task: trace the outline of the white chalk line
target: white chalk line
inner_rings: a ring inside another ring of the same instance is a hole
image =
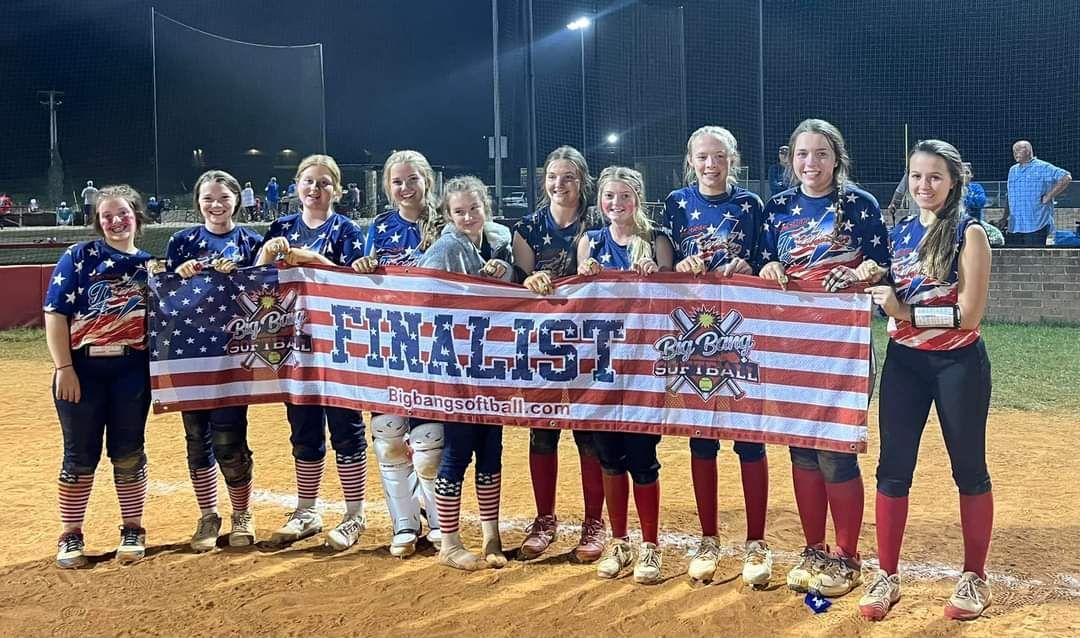
[[[1041,589],[1052,587],[1060,594],[1073,598],[1080,598],[1080,576],[1071,574],[1054,574],[1054,583],[994,571],[989,574],[990,582],[1010,590]],[[950,565],[935,562],[919,563],[905,561],[900,564],[904,580],[934,581],[955,580],[961,576],[961,571]],[[701,536],[686,533],[669,531],[660,534],[660,544],[665,547],[683,549],[688,557],[692,556]],[[295,508],[296,496],[263,489],[254,489],[251,501],[266,505],[275,505],[288,510]],[[192,488],[188,483],[173,483],[151,480],[149,484],[150,491],[159,495],[168,495],[180,492],[190,492]],[[501,518],[500,529],[504,531],[520,531],[531,523],[532,519]],[[324,512],[345,513],[345,501],[319,498],[319,509]],[[774,563],[795,565],[800,558],[797,553],[772,549]],[[721,545],[718,553],[725,558],[741,558],[744,550],[740,545]],[[365,503],[366,511],[387,514],[384,501],[368,499]],[[580,524],[559,521],[560,530],[574,534],[580,533]],[[478,516],[462,512],[461,522],[476,525],[480,523]],[[865,568],[875,570],[879,567],[876,559],[867,558],[863,560]],[[640,533],[635,531],[630,534],[635,541],[640,541]]]

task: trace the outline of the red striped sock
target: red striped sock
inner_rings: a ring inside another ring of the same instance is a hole
[[[338,461],[337,469],[348,511],[354,511],[365,500],[366,492],[366,456],[361,456],[358,460]]]
[[[297,482],[297,488],[298,498],[314,501],[318,498],[325,465],[325,458],[314,461],[306,461],[299,459],[295,459],[295,470]]]
[[[792,470],[795,498],[807,546],[815,547],[824,545],[828,504],[825,482],[822,473],[818,470],[811,470],[792,465]]]
[[[253,481],[250,480],[243,484],[238,486],[233,486],[227,485],[228,494],[233,512],[246,511],[250,509],[250,499],[253,488]]]
[[[604,506],[604,492],[602,468],[598,456],[580,454],[581,478],[584,500],[585,518],[602,519]]]
[[[453,483],[440,477],[436,479],[435,488],[435,497],[442,534],[452,534],[460,531],[460,518],[462,482]]]
[[[198,506],[202,512],[206,513],[217,510],[218,506],[217,471],[217,465],[213,464],[205,468],[188,468]]]
[[[94,481],[94,475],[73,475],[62,471],[58,483],[58,493],[61,521],[65,530],[81,528],[84,520]]]
[[[763,458],[757,461],[745,463],[740,463],[740,469],[744,500],[745,513],[747,528],[746,540],[763,540],[765,531],[768,499],[768,486],[769,482],[767,458]]]
[[[145,466],[139,469],[135,477],[127,476],[117,476],[114,470],[115,487],[120,507],[121,518],[126,522],[131,521],[139,521],[142,517],[147,494],[148,480]]]
[[[703,536],[716,536],[718,532],[717,503],[718,480],[716,459],[703,459],[691,456],[691,474],[698,514]]]
[[[498,521],[499,516],[501,489],[501,473],[486,474],[477,472],[476,477],[476,490],[481,522]]]

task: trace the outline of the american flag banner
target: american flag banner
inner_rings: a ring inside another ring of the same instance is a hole
[[[554,293],[542,298],[519,286],[498,281],[410,267],[387,267],[370,276],[318,265],[284,269],[268,266],[240,270],[228,276],[210,272],[185,280],[172,274],[155,277],[149,316],[153,402],[155,413],[278,401],[345,407],[431,419],[521,426],[630,431],[784,444],[847,452],[866,451],[866,413],[870,390],[870,299],[863,293],[823,293],[819,283],[790,282],[786,291],[755,277],[658,273],[642,279],[633,273],[607,271],[595,277],[573,277],[557,281]]]

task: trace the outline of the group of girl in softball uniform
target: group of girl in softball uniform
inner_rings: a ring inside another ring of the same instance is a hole
[[[931,403],[936,404],[959,492],[965,568],[944,613],[954,619],[977,618],[992,601],[985,566],[992,527],[993,503],[984,452],[991,372],[978,329],[987,300],[990,256],[985,230],[964,213],[962,165],[957,149],[937,139],[918,143],[909,157],[909,189],[921,210],[887,231],[876,200],[849,180],[850,162],[841,133],[827,121],[802,121],[792,134],[790,175],[798,185],[763,201],[734,182],[739,153],[735,137],[721,126],[702,126],[687,141],[685,186],[668,195],[660,225],[647,219],[642,174],[625,167],[606,167],[595,186],[582,153],[564,145],[545,161],[543,198],[537,211],[508,230],[494,222],[485,184],[473,176],[452,178],[439,193],[430,163],[417,151],[395,151],[384,166],[384,189],[393,208],[374,219],[365,239],[355,223],[331,210],[341,193],[341,172],[332,158],[318,154],[302,160],[296,173],[302,212],[277,219],[263,237],[234,223],[241,196],[238,181],[223,171],[208,171],[196,182],[194,199],[205,223],[172,236],[164,266],[183,277],[253,265],[323,263],[369,273],[382,265],[407,265],[518,282],[539,295],[550,294],[561,276],[593,276],[604,270],[758,275],[784,288],[790,279],[820,283],[824,291],[865,290],[890,321],[879,403],[881,438],[875,513],[880,568],[870,576],[859,604],[861,616],[879,621],[900,599],[899,557],[919,443]],[[130,186],[103,188],[92,221],[103,238],[69,247],[54,270],[44,305],[48,347],[55,365],[53,388],[64,444],[59,490],[62,528],[56,562],[67,569],[87,565],[81,529],[104,434],[123,518],[117,559],[135,562],[146,553],[142,511],[147,489],[144,432],[149,403],[147,332],[155,329],[153,309],[147,309],[148,254],[134,246],[145,217],[142,199]],[[391,554],[412,555],[425,524],[441,563],[465,571],[506,565],[499,529],[503,431],[499,424],[436,423],[377,413],[371,420],[373,443],[392,524]],[[657,434],[573,431],[580,461],[585,516],[574,557],[596,563],[598,577],[614,578],[631,568],[638,583],[659,583],[662,567],[658,530],[660,497]],[[793,485],[806,545],[786,579],[790,589],[841,597],[864,580],[858,542],[863,520],[863,481],[856,455],[790,446]],[[282,545],[323,531],[316,503],[325,463],[327,427],[347,505],[343,520],[326,534],[326,544],[339,551],[354,545],[365,528],[366,439],[360,411],[286,403],[297,482],[297,506],[270,541]],[[217,467],[224,476],[232,508],[229,545],[250,545],[256,540],[250,505],[253,475],[245,406],[183,413],[188,465],[200,513],[190,547],[207,551],[218,543]],[[765,536],[769,476],[765,445],[736,441],[746,517],[742,578],[755,589],[770,583],[773,561]],[[518,553],[524,560],[542,556],[560,532],[555,507],[560,429],[532,429],[530,433],[529,464],[537,512]],[[691,438],[688,445],[701,537],[687,570],[694,581],[712,581],[721,551],[717,523],[717,440]],[[479,553],[465,548],[460,535],[461,498],[466,467],[473,461],[483,540]],[[628,509],[631,484],[643,542],[636,548],[629,543]],[[826,520],[831,509],[835,544],[826,544]],[[602,519],[606,501],[611,535]]]

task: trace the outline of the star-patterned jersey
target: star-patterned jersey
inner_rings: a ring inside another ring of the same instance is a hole
[[[979,225],[976,220],[966,215],[961,218],[956,231],[957,245],[949,275],[943,282],[923,272],[919,261],[918,248],[926,236],[927,228],[922,225],[918,215],[911,215],[898,222],[891,232],[892,258],[890,275],[895,287],[897,297],[902,303],[932,306],[952,306],[958,302],[958,269],[960,252],[963,248],[966,231],[972,224]],[[978,340],[980,333],[979,328],[972,330],[950,328],[946,329],[936,328],[924,329],[916,328],[908,321],[889,318],[888,335],[899,344],[916,349],[941,351],[961,348]]]
[[[378,258],[379,265],[400,265],[405,266],[417,264],[423,253],[418,248],[421,242],[421,235],[418,223],[409,221],[401,217],[397,209],[382,213],[375,217],[368,230],[364,253]]]
[[[695,184],[674,191],[666,197],[663,223],[670,233],[675,247],[675,263],[693,255],[700,256],[706,263],[708,270],[719,270],[736,256],[752,262],[752,251],[756,244],[762,217],[762,203],[757,195],[738,186],[733,186],[729,192],[717,197],[704,196]]]
[[[878,203],[872,195],[860,189],[848,186],[839,198],[840,210],[837,216],[837,200],[834,194],[823,197],[811,197],[803,194],[797,186],[771,198],[765,205],[758,255],[760,268],[771,261],[780,261],[789,277],[803,280],[820,281],[836,266],[858,267],[865,259],[871,259],[887,269],[889,264],[888,233]]]
[[[590,257],[597,260],[604,270],[619,270],[623,271],[632,269],[633,265],[629,251],[629,244],[625,246],[618,244],[610,232],[610,225],[600,229],[586,231],[584,240],[589,242],[590,248]],[[657,241],[669,241],[667,235],[654,229],[654,242],[652,247],[652,257],[655,261],[656,250],[655,245]]]
[[[516,223],[513,229],[514,234],[520,235],[532,249],[534,256],[533,272],[548,270],[554,278],[576,274],[577,269],[575,239],[578,235],[583,222],[581,218],[564,228],[560,228],[553,218],[549,206],[544,206],[531,215],[523,218]]]
[[[258,253],[257,248],[262,242],[262,236],[248,228],[237,226],[230,232],[220,235],[212,232],[203,225],[176,232],[169,240],[166,252],[166,267],[171,270],[192,259],[196,260],[204,267],[209,267],[212,261],[220,258],[235,262],[238,266],[243,267],[252,265]]]
[[[43,310],[68,316],[70,326],[70,346],[72,350],[92,345],[122,345],[141,350],[146,348],[147,271],[146,263],[152,256],[141,249],[133,254],[126,254],[111,247],[103,240],[99,239],[73,245],[66,250],[55,267],[45,296]]]
[[[318,228],[310,228],[302,221],[302,213],[295,213],[278,218],[272,223],[263,239],[263,243],[275,237],[284,237],[288,240],[290,247],[306,248],[321,254],[337,265],[348,266],[364,255],[362,233],[358,226],[347,217],[338,213],[332,213]]]

